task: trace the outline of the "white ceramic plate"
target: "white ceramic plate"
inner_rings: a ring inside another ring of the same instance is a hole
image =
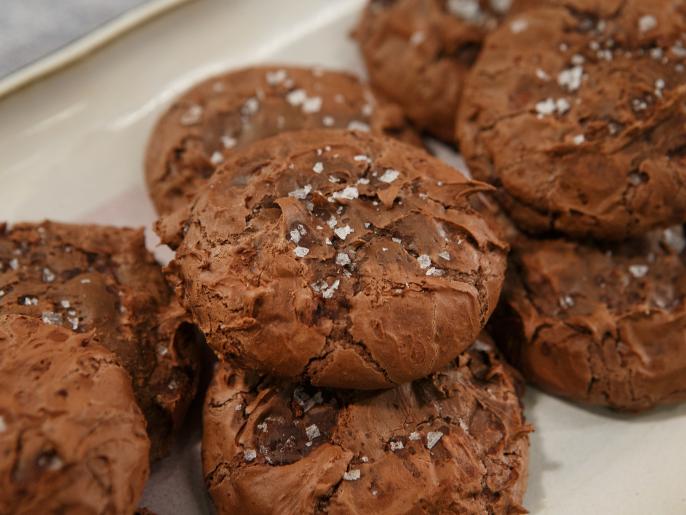
[[[150,226],[155,214],[145,192],[141,166],[144,146],[154,120],[170,99],[199,79],[228,68],[264,61],[325,65],[361,72],[362,67],[354,45],[347,37],[364,0],[302,0],[285,2],[277,0],[201,0],[164,15],[75,65],[0,101],[0,218],[13,221],[49,218],[66,221]],[[636,417],[625,417],[573,406],[530,389],[526,399],[527,417],[537,427],[531,442],[530,485],[525,504],[532,513],[561,515],[596,514],[686,514],[686,405]],[[157,466],[143,502],[161,515],[207,513],[210,508],[201,485],[197,426],[172,456]]]

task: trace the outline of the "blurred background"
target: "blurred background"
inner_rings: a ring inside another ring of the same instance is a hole
[[[145,5],[152,9],[158,8],[162,4],[179,3],[167,0],[0,0],[0,79],[64,47],[104,25],[124,16],[133,9]]]

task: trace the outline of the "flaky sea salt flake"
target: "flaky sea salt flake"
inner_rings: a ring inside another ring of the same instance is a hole
[[[212,155],[210,159],[210,161],[213,165],[217,165],[221,164],[224,160],[223,154],[219,151],[215,151]]]
[[[421,269],[426,269],[430,267],[431,265],[431,260],[429,256],[427,255],[420,255],[417,259],[418,262]]]
[[[482,16],[482,14],[478,0],[448,0],[447,8],[450,13],[466,21],[477,22]]]
[[[436,432],[429,432],[427,435],[427,441],[426,445],[427,449],[431,450],[441,439],[444,435],[443,433],[439,431],[434,431]]]
[[[342,252],[337,254],[336,259],[336,264],[340,266],[345,266],[350,264],[351,260],[348,254]]]
[[[628,267],[631,274],[634,278],[642,278],[646,276],[649,270],[649,267],[645,265],[632,265]]]
[[[289,197],[293,197],[297,199],[304,200],[304,198],[305,200],[312,190],[312,186],[308,184],[301,188],[296,189],[288,193]]]
[[[355,481],[360,479],[361,475],[361,473],[359,469],[351,469],[350,471],[346,471],[343,476],[343,479],[347,481]]]
[[[645,15],[640,18],[638,22],[638,26],[639,30],[643,33],[652,30],[657,27],[657,20],[655,16],[649,15]]]
[[[259,110],[260,104],[258,98],[252,97],[246,101],[241,109],[241,113],[244,115],[253,115]]]
[[[306,99],[303,103],[302,108],[303,112],[309,114],[316,113],[320,111],[322,106],[322,97],[311,97]]]
[[[349,122],[348,127],[347,125],[348,130],[358,131],[365,132],[369,132],[371,127],[367,124],[363,122],[356,120],[352,120],[354,121]]]
[[[311,441],[321,436],[320,430],[316,424],[311,424],[313,425],[307,426],[305,430],[308,440]]]
[[[379,178],[380,181],[385,183],[389,183],[389,184],[393,182],[400,176],[400,172],[396,170],[392,169],[386,169],[382,175]]]
[[[528,20],[521,18],[513,20],[510,24],[510,29],[513,34],[518,34],[524,31],[528,28]]]
[[[229,149],[233,148],[237,145],[237,141],[236,138],[230,136],[224,135],[226,136],[222,136],[221,141],[224,148]]]
[[[346,225],[335,229],[334,232],[338,238],[342,239],[340,240],[345,240],[349,234],[350,236],[350,234],[355,231],[348,225]]]
[[[566,89],[571,92],[577,91],[581,85],[583,74],[583,68],[580,66],[576,66],[564,70],[558,74],[558,84]]]
[[[292,91],[287,94],[286,99],[291,105],[295,106],[299,106],[303,104],[307,99],[307,93],[302,89],[297,89]]]
[[[42,318],[43,323],[50,325],[61,325],[63,321],[63,318],[61,314],[50,311],[42,312]]]
[[[302,258],[308,255],[310,251],[309,250],[309,249],[305,247],[298,246],[294,249],[294,253],[298,258]]]
[[[333,284],[329,287],[323,290],[322,293],[322,297],[326,299],[331,299],[336,291],[340,285],[340,280],[335,280]]]
[[[54,273],[49,268],[45,267],[42,271],[42,278],[43,282],[48,283],[53,283],[56,277]]]
[[[359,198],[359,192],[357,188],[353,186],[349,186],[340,191],[334,192],[332,195],[334,199],[339,200],[343,199],[344,200],[353,200]]]
[[[269,85],[276,85],[286,80],[288,76],[287,71],[283,69],[281,69],[274,71],[270,71],[266,73],[266,80]]]
[[[195,104],[192,105],[181,115],[180,120],[181,125],[187,126],[197,124],[201,120],[203,112],[202,106]]]
[[[546,73],[543,69],[539,68],[537,68],[535,73],[536,73],[537,78],[543,81],[549,81],[550,77],[548,73]]]
[[[410,38],[410,44],[414,46],[418,46],[422,44],[426,39],[426,35],[425,32],[421,31],[416,31],[414,32],[413,32]]]

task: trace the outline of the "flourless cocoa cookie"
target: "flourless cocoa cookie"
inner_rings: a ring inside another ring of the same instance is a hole
[[[95,341],[92,333],[75,333],[67,328],[44,324],[36,318],[13,315],[0,315],[0,514],[68,513],[111,514],[131,513],[135,508],[148,476],[150,443],[146,434],[145,420],[136,403],[128,374],[119,364],[116,356]]]
[[[94,332],[101,343],[116,354],[132,378],[135,395],[145,416],[152,443],[152,458],[158,458],[167,451],[172,433],[180,426],[188,406],[196,391],[198,372],[197,330],[190,324],[186,312],[173,297],[173,293],[165,282],[159,266],[145,248],[142,230],[46,222],[39,224],[18,224],[10,228],[0,224],[0,314],[16,313],[41,318],[45,323],[69,328],[79,333]]]
[[[513,246],[512,258],[502,302],[492,323],[492,330],[505,345],[510,358],[530,381],[550,392],[576,401],[623,410],[639,411],[663,404],[686,400],[686,257],[683,230],[679,227],[652,233],[642,238],[615,245],[590,245],[560,240],[537,241],[523,239]]]
[[[489,187],[468,179],[424,151],[397,141],[358,132],[320,130],[285,134],[264,141],[233,155],[215,175],[187,212],[165,219],[157,226],[163,240],[176,248],[176,257],[169,267],[170,280],[218,355],[240,366],[291,379],[307,378],[319,386],[365,389],[389,387],[422,377],[445,366],[474,341],[496,305],[504,275],[507,248],[480,215],[469,206],[469,197]]]
[[[686,92],[684,63],[686,59],[686,3],[680,0],[628,1],[558,0],[558,6],[531,10],[512,18],[491,35],[465,86],[458,125],[460,145],[474,177],[498,185],[503,203],[519,226],[538,233],[558,231],[570,236],[617,240],[686,221]]]
[[[378,99],[354,76],[348,73],[316,69],[272,66],[241,69],[202,82],[181,96],[162,116],[153,132],[148,146],[145,164],[145,171],[149,192],[159,214],[168,213],[187,204],[191,196],[206,182],[218,165],[236,150],[250,143],[287,131],[323,128],[349,128],[394,136],[415,143],[420,143],[419,136],[408,126],[400,107]]]
[[[499,359],[490,340],[483,338],[445,370],[397,388],[380,392],[356,392],[321,389],[281,382],[254,373],[238,371],[220,364],[206,398],[204,419],[203,462],[207,485],[219,513],[266,514],[331,514],[526,513],[521,504],[527,483],[528,433],[517,391],[520,385],[512,370]]]
[[[485,37],[510,11],[520,10],[526,5],[538,3],[533,0],[371,0],[360,19],[355,35],[361,49],[373,87],[385,96],[401,105],[409,117],[418,127],[446,141],[453,141],[456,114],[464,80],[477,58]]]

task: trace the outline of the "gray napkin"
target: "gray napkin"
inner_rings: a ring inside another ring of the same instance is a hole
[[[60,49],[132,9],[148,2],[150,0],[0,0],[0,79]]]

